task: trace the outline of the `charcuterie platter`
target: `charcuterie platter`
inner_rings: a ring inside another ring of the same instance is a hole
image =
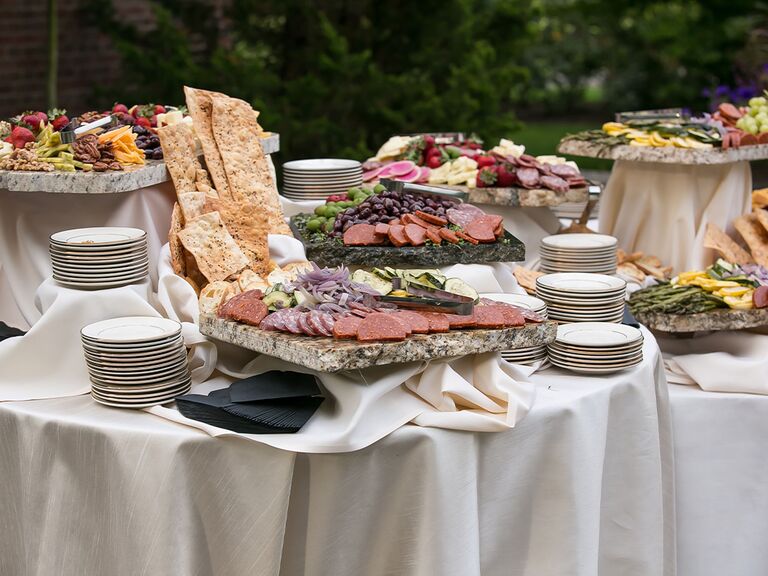
[[[671,314],[647,312],[634,313],[636,320],[652,330],[668,333],[686,333],[707,332],[748,329],[768,326],[768,309],[730,310],[721,309],[692,314]]]

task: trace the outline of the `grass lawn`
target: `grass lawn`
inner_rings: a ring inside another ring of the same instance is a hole
[[[533,155],[540,155],[555,154],[557,145],[564,135],[585,130],[598,128],[600,124],[562,121],[554,122],[526,122],[522,128],[509,136],[515,143],[524,144],[527,152]],[[580,168],[591,170],[610,170],[613,161],[568,156],[568,158],[577,162]]]

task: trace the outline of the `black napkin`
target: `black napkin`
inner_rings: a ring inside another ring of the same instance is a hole
[[[266,433],[292,433],[298,431],[309,419],[323,401],[314,376],[290,372],[281,372],[273,371],[233,383],[229,388],[213,391],[207,396],[191,394],[182,396],[176,399],[178,409],[185,416],[211,425],[241,433],[261,434]]]
[[[24,336],[25,332],[17,328],[11,327],[4,323],[5,322],[0,321],[0,342],[8,338],[20,336]]]
[[[628,305],[625,305],[623,316],[622,323],[623,324],[636,328],[640,329],[640,324],[632,314]]]

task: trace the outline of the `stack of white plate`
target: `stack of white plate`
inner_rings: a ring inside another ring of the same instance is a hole
[[[153,317],[126,317],[101,321],[84,327],[80,333],[92,385],[91,394],[96,401],[107,406],[129,408],[141,408],[165,403],[189,391],[191,383],[187,360],[187,351],[181,335],[181,324],[172,320]]]
[[[600,274],[580,273],[556,273],[540,276],[536,282],[536,296],[546,302],[549,319],[565,323],[574,322],[614,322],[618,323],[622,321],[625,305],[626,282],[619,278]]]
[[[642,352],[643,338],[641,331],[630,326],[608,323],[590,322],[558,326],[557,338],[548,348],[549,360],[553,365],[576,372],[594,374],[615,372],[641,363],[643,356]]]
[[[517,294],[493,293],[481,294],[482,297],[497,301],[532,310],[547,319],[547,308],[546,303],[542,300],[533,296]],[[500,351],[501,357],[510,362],[521,364],[531,364],[538,361],[546,360],[547,356],[547,352],[546,345],[539,345],[530,347],[507,350]]]
[[[545,237],[540,242],[540,270],[545,273],[570,272],[585,272],[611,274],[616,273],[617,263],[617,239],[611,236],[596,234],[578,233],[574,234],[563,234]]]
[[[282,193],[285,197],[297,200],[317,200],[324,199],[330,195],[346,193],[349,188],[362,186],[362,166],[360,162],[354,160],[340,159],[309,159],[288,162],[283,165],[283,188]]]
[[[50,238],[49,249],[53,270],[53,277],[58,283],[72,288],[85,289],[113,288],[138,282],[144,279],[149,271],[149,264],[147,238],[145,231],[135,228],[99,227],[68,230],[53,234]]]

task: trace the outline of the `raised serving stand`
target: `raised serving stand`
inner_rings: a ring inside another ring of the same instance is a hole
[[[557,324],[552,321],[518,327],[493,330],[454,330],[444,333],[411,336],[401,342],[377,342],[367,343],[323,337],[312,337],[262,330],[256,327],[221,319],[211,315],[201,315],[199,322],[200,332],[210,337],[312,369],[319,372],[331,372],[360,369],[376,366],[522,348],[547,344],[553,342],[556,336]]]
[[[736,330],[768,326],[768,309],[753,309],[747,310],[723,309],[704,313],[688,314],[638,313],[634,314],[637,321],[655,331],[670,333],[688,333]]]
[[[440,187],[469,193],[468,202],[475,204],[482,204],[517,207],[554,207],[566,203],[585,203],[588,199],[589,193],[587,187],[571,189],[564,193],[546,189],[506,188],[470,188],[462,186],[434,185]]]
[[[171,179],[163,160],[148,160],[144,166],[130,166],[121,171],[91,172],[64,172],[60,171],[42,172],[0,170],[0,190],[4,189],[14,192],[36,192],[76,194],[107,194],[128,192],[163,183]],[[265,154],[271,154],[279,151],[279,133],[260,140]]]
[[[719,148],[707,149],[686,149],[674,147],[653,147],[624,145],[612,146],[601,145],[586,141],[564,139],[558,146],[558,152],[562,154],[603,159],[685,165],[715,165],[746,161],[762,160],[768,158],[768,144],[749,146],[724,150]]]

